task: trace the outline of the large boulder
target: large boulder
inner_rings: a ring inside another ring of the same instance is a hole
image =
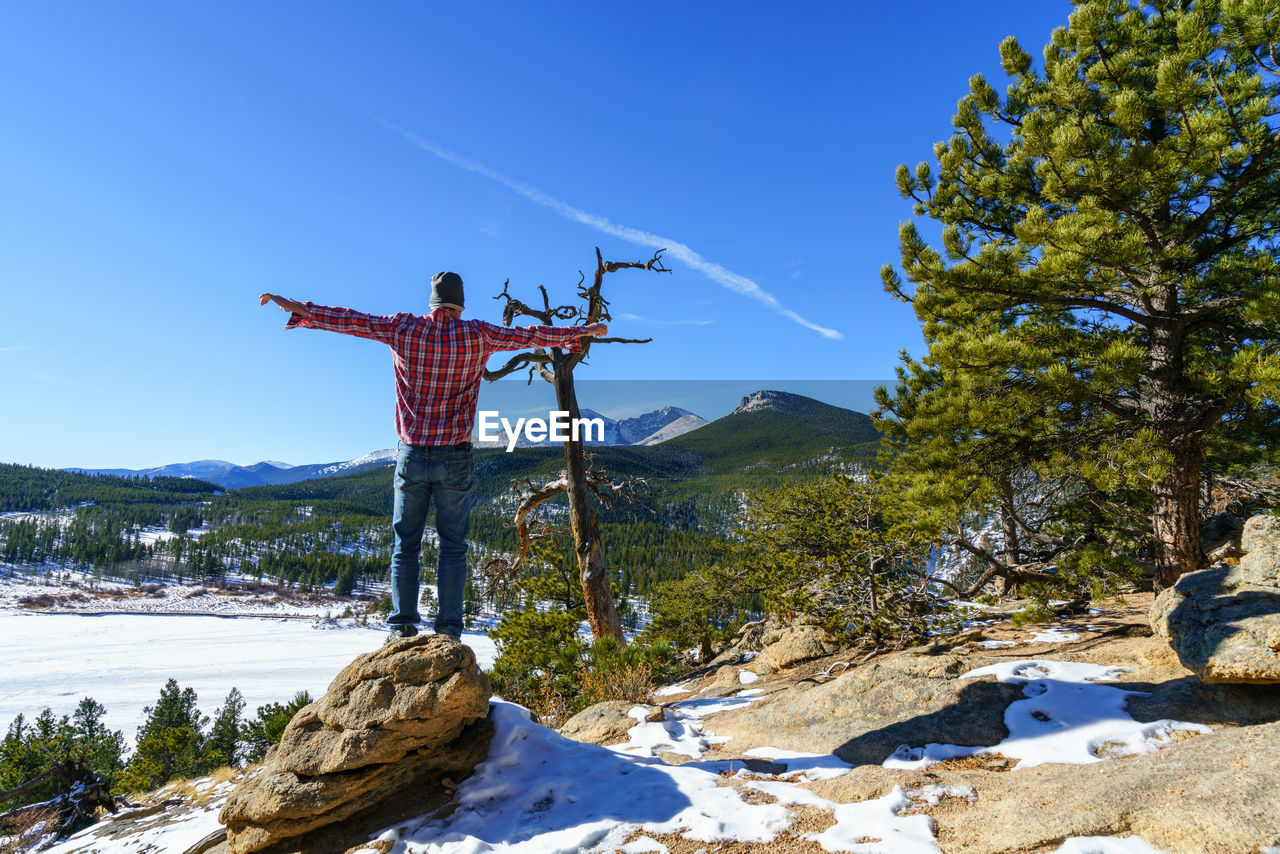
[[[469,648],[444,635],[431,635],[401,640],[360,656],[338,674],[322,698],[298,711],[260,772],[240,785],[229,797],[218,818],[228,828],[228,851],[233,854],[259,851],[348,818],[425,781],[465,777],[484,759],[490,732],[486,724],[491,687]]]
[[[840,645],[828,639],[826,631],[821,627],[812,625],[798,624],[781,630],[772,636],[766,635],[762,639],[766,644],[760,653],[754,669],[766,672],[775,672],[799,663],[828,655],[840,649]]]
[[[753,653],[758,653],[767,642],[771,642],[779,637],[782,627],[773,617],[766,620],[745,623],[721,653],[707,664],[712,668],[738,662]]]
[[[561,735],[576,741],[607,746],[628,742],[628,731],[638,725],[638,721],[628,713],[638,705],[635,701],[604,701],[590,706],[568,719],[558,730]]]
[[[1171,644],[1182,663],[1207,683],[1280,684],[1280,516],[1254,516],[1247,521],[1241,538],[1246,557],[1237,565],[1216,567],[1185,574],[1156,598],[1151,614],[1152,629]]]
[[[937,742],[970,745],[995,745],[1009,734],[1003,720],[1005,707],[1023,696],[1020,686],[981,679],[960,679],[959,675],[988,662],[984,659],[953,654],[917,654],[911,651],[890,655],[845,672],[824,684],[802,683],[750,706],[717,714],[708,729],[719,735],[784,749],[811,752],[832,752],[854,765],[880,764],[901,745]]]

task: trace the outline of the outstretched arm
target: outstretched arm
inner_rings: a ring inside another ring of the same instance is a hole
[[[295,313],[305,318],[309,318],[311,315],[305,304],[278,295],[267,293],[260,294],[260,305],[266,305],[269,301],[275,303],[282,309],[291,313]]]
[[[315,328],[377,340],[390,344],[396,325],[410,315],[375,316],[349,309],[317,305],[310,302],[303,303],[273,294],[265,293],[260,295],[260,304],[264,306],[268,302],[274,302],[284,310],[292,313],[285,329],[290,329],[299,326]]]
[[[581,349],[579,339],[583,337],[604,337],[609,330],[605,324],[597,322],[586,326],[566,327],[539,326],[521,327],[504,327],[486,323],[490,350],[497,351],[523,349],[527,347],[560,347],[572,352]]]

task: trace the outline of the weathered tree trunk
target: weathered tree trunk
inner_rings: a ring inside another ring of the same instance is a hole
[[[704,635],[700,638],[699,647],[699,665],[705,667],[710,663],[714,656],[714,652],[711,639],[709,635]]]
[[[583,443],[572,436],[564,444],[564,489],[569,499],[570,521],[589,624],[596,639],[611,635],[621,643],[625,641],[608,581],[596,515],[592,505],[592,477],[598,473],[588,471]],[[662,250],[657,251],[650,260],[641,262],[605,262],[597,246],[596,257],[597,265],[592,285],[584,286],[585,276],[580,280],[578,295],[588,303],[586,309],[569,305],[552,307],[545,287],[539,286],[543,303],[543,309],[533,308],[508,294],[509,280],[499,297],[507,301],[502,316],[509,327],[517,316],[533,317],[543,325],[554,325],[555,320],[577,320],[587,326],[609,320],[608,303],[600,293],[605,274],[628,268],[670,273],[662,263]],[[597,338],[584,338],[577,352],[566,352],[559,348],[539,348],[530,353],[520,353],[497,371],[484,370],[485,379],[493,381],[516,371],[528,369],[531,382],[535,372],[554,386],[559,409],[568,412],[571,419],[580,418],[573,377],[574,367],[585,359],[592,343],[647,343],[653,339]],[[521,528],[522,546],[519,561],[507,568],[518,572],[527,544],[526,530],[519,512],[516,525]],[[524,514],[539,502],[524,505]]]
[[[1191,404],[1196,399],[1183,374],[1183,340],[1180,326],[1156,325],[1151,328],[1152,342],[1147,406],[1153,429],[1164,439],[1173,459],[1169,469],[1153,488],[1152,526],[1155,563],[1154,590],[1158,592],[1173,585],[1183,573],[1199,569],[1204,559],[1201,545],[1199,515],[1199,483],[1204,460],[1199,423],[1203,414]],[[1176,309],[1176,295],[1168,294],[1159,308]]]
[[[583,442],[571,433],[570,440],[564,443],[564,457],[571,530],[579,567],[579,572],[589,624],[595,639],[613,635],[621,644],[626,642],[609,586],[596,515],[591,502]],[[571,367],[555,364],[555,385],[558,408],[568,412],[570,419],[580,418],[580,413],[574,387]]]
[[[1203,463],[1203,453],[1197,440],[1187,439],[1174,446],[1174,463],[1164,478],[1156,483],[1153,490],[1152,522],[1155,550],[1155,569],[1154,588],[1157,593],[1175,583],[1182,574],[1200,568],[1204,561],[1201,541],[1199,511],[1199,488],[1200,474]]]
[[[1007,475],[1002,473],[999,480],[1000,498],[1000,517],[1003,539],[1003,561],[1008,566],[1017,566],[1021,564],[1018,530],[1014,512],[1014,495],[1012,485]],[[1018,583],[1007,575],[1003,580],[1002,596],[1016,597],[1018,590]]]

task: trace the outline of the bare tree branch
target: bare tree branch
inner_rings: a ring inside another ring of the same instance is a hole
[[[486,368],[483,372],[483,378],[488,381],[495,381],[524,368],[535,365],[544,365],[552,363],[552,357],[541,348],[537,348],[530,352],[522,352],[512,357],[506,364],[499,368],[491,371]]]

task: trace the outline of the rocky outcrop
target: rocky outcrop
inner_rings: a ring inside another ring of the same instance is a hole
[[[802,624],[789,627],[780,631],[776,638],[765,638],[770,641],[765,644],[753,669],[759,672],[775,672],[799,663],[831,654],[840,648],[839,644],[829,640],[824,629],[820,627]]]
[[[924,655],[907,652],[891,655],[846,672],[825,684],[800,684],[748,708],[716,715],[712,730],[717,734],[791,750],[832,752],[854,765],[881,763],[902,744],[934,741],[968,745],[994,745],[1009,735],[1003,720],[1005,707],[1023,695],[1019,686],[976,679],[958,679],[961,674],[982,664],[984,659],[950,654]]]
[[[773,619],[765,621],[755,621],[744,624],[722,652],[706,664],[714,668],[728,663],[740,661],[754,653],[758,653],[762,649],[764,637],[768,636],[775,640],[780,627]]]
[[[1152,629],[1170,643],[1183,664],[1207,683],[1280,684],[1280,516],[1254,516],[1245,523],[1241,544],[1246,556],[1237,566],[1225,565],[1185,574],[1156,598],[1151,614]]]
[[[769,673],[833,653],[840,648],[839,644],[829,639],[824,629],[818,626],[803,624],[785,625],[771,618],[764,621],[751,622],[744,625],[721,653],[709,663],[714,668],[752,658],[751,653],[758,653],[749,669],[759,673]]]
[[[907,772],[864,766],[845,776],[813,784],[811,788],[823,797],[842,802],[865,800],[885,795],[895,784],[907,788],[931,785],[972,787],[975,798],[948,801],[943,809],[927,810],[934,822],[938,849],[947,854],[1000,854],[1055,851],[1069,837],[1139,836],[1157,850],[1169,854],[1255,854],[1280,840],[1280,815],[1275,797],[1280,785],[1280,764],[1269,760],[1280,741],[1280,722],[1267,725],[1231,728],[1182,741],[1151,754],[1112,759],[1093,765],[1048,764],[1014,771],[933,768]]]
[[[485,723],[491,691],[487,677],[481,672],[470,649],[447,636],[433,635],[400,640],[357,658],[336,677],[321,700],[303,708],[290,723],[262,770],[233,791],[219,817],[228,830],[228,851],[235,854],[258,851],[346,819],[410,787],[419,788],[426,780],[465,777],[485,756],[489,731]]]
[[[561,735],[576,741],[601,745],[611,745],[628,741],[628,731],[640,722],[629,716],[629,712],[639,704],[629,701],[605,701],[590,706],[567,720],[559,729]]]

